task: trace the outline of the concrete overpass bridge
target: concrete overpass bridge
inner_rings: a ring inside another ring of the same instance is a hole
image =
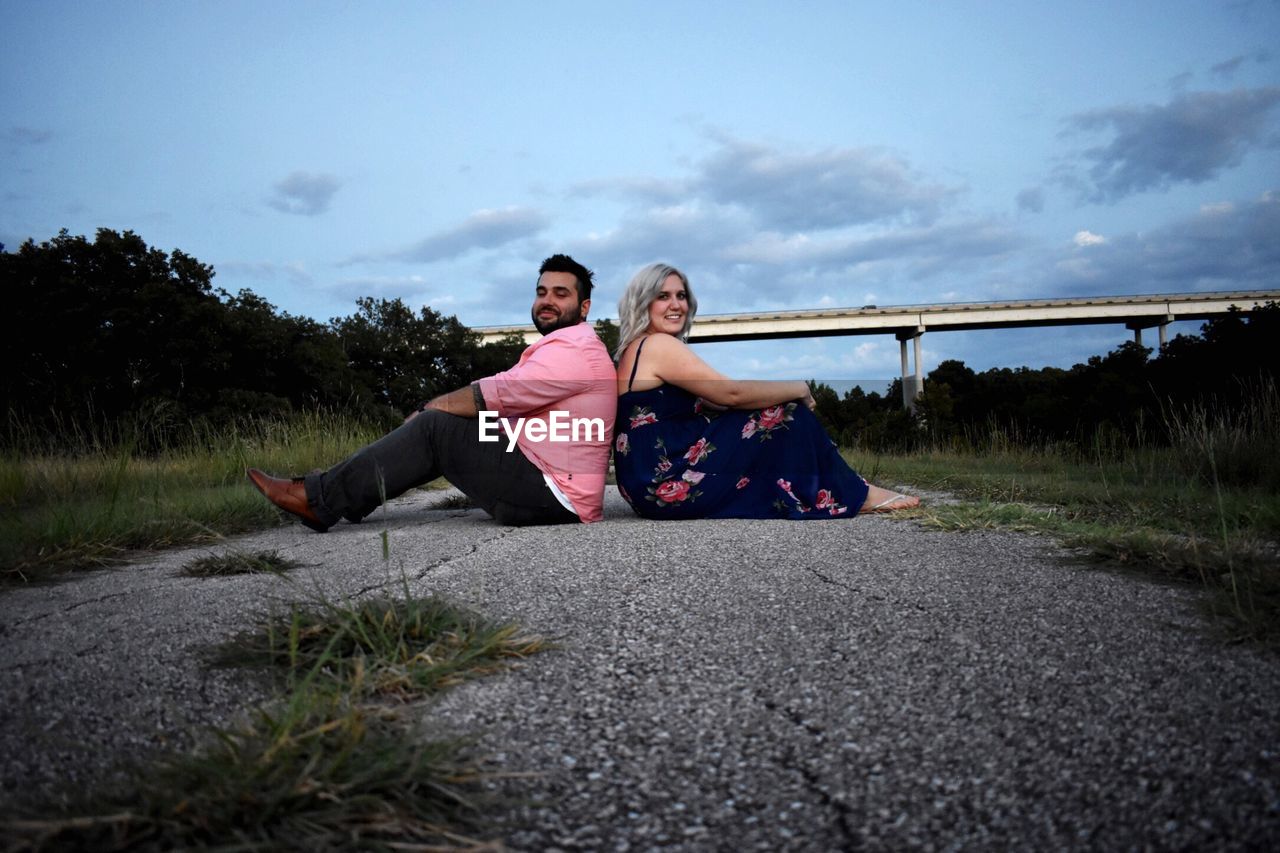
[[[1165,345],[1168,325],[1174,321],[1203,320],[1228,313],[1233,307],[1245,313],[1269,302],[1280,302],[1280,290],[1237,291],[940,304],[782,311],[697,316],[689,340],[695,343],[850,335],[893,334],[900,343],[904,403],[909,405],[922,390],[921,339],[926,332],[1096,324],[1121,324],[1134,332],[1135,341],[1142,345],[1144,329],[1157,328],[1159,345]],[[486,344],[515,333],[530,343],[539,336],[532,325],[476,327]],[[914,363],[909,366],[908,341],[913,344]]]

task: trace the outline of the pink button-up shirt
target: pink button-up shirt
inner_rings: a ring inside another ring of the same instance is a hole
[[[517,439],[517,447],[541,471],[551,478],[585,523],[603,518],[603,494],[617,405],[616,374],[608,352],[590,325],[585,322],[551,332],[525,349],[515,367],[478,381],[487,408],[507,419],[512,430],[518,417],[526,419]],[[528,428],[531,422],[542,421],[542,441],[530,438]],[[500,432],[503,443],[507,442],[506,432]]]

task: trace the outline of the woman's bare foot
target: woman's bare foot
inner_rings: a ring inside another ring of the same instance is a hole
[[[859,514],[885,513],[917,507],[920,502],[919,497],[905,495],[890,491],[868,483],[869,491]]]

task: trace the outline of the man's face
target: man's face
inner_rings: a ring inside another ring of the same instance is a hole
[[[541,334],[545,335],[558,329],[574,325],[586,320],[590,305],[590,300],[583,300],[579,305],[576,279],[571,273],[559,272],[547,272],[540,275],[531,312],[534,325]]]

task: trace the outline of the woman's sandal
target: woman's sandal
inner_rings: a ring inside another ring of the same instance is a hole
[[[913,508],[919,505],[919,499],[912,496],[900,494],[895,494],[890,497],[871,507],[863,507],[858,514],[888,513],[900,510]],[[914,503],[908,503],[902,506],[894,506],[894,504],[900,501],[911,501],[914,500]]]

